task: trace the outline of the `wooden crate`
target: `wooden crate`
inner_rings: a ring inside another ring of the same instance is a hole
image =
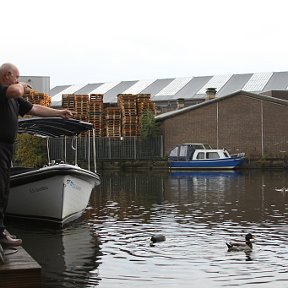
[[[75,107],[75,95],[73,94],[62,94],[62,108],[64,109],[68,109],[72,111],[74,111]]]
[[[90,101],[96,100],[94,101],[99,101],[103,102],[103,96],[105,95],[101,94],[92,94],[94,93],[90,94]]]
[[[46,93],[41,93],[35,90],[29,89],[25,89],[25,94],[24,92],[23,98],[32,103],[33,104],[37,104],[42,105],[48,107],[50,106],[51,102],[51,97]]]

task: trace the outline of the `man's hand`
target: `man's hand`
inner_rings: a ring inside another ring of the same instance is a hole
[[[28,84],[24,82],[22,82],[18,83],[22,85],[24,89],[28,89],[26,88],[30,89],[33,89],[32,86],[31,86]]]
[[[68,119],[73,117],[73,113],[69,110],[67,109],[63,109],[65,110],[59,110],[60,114],[60,118],[61,117],[65,119]]]
[[[29,84],[22,82],[18,83],[23,86],[24,90],[24,94],[28,94],[33,90],[32,86],[29,85]]]

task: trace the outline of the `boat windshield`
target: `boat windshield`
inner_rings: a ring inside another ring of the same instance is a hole
[[[207,149],[212,149],[212,147],[208,144],[203,144],[204,148]]]
[[[205,146],[202,144],[195,144],[191,145],[194,149],[205,149]]]
[[[229,153],[226,151],[224,151],[224,155],[228,158],[230,157]]]
[[[187,144],[190,146],[194,148],[195,149],[212,149],[210,145],[208,144],[204,144],[200,143],[196,144],[198,143],[194,143],[190,144]]]

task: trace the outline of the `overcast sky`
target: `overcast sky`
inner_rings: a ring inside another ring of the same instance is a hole
[[[35,0],[14,0],[1,2],[1,31],[0,62],[12,62],[18,66],[22,76],[50,76],[51,88],[58,85],[95,83],[134,80],[158,79],[180,77],[205,76],[240,73],[288,71],[288,32],[288,0],[197,0],[72,0],[45,1]]]

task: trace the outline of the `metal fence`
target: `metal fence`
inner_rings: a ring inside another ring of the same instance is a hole
[[[163,158],[163,146],[162,135],[147,139],[143,139],[140,137],[105,137],[95,138],[96,160],[100,160],[104,161],[109,160],[155,160]],[[58,160],[62,160],[66,162],[74,162],[76,151],[77,155],[78,161],[86,161],[90,158],[91,162],[93,158],[93,142],[91,137],[90,140],[90,153],[89,150],[89,137],[66,138],[62,137],[60,138],[51,138],[49,142],[50,150],[50,159]],[[77,143],[77,151],[76,148],[76,141]]]

